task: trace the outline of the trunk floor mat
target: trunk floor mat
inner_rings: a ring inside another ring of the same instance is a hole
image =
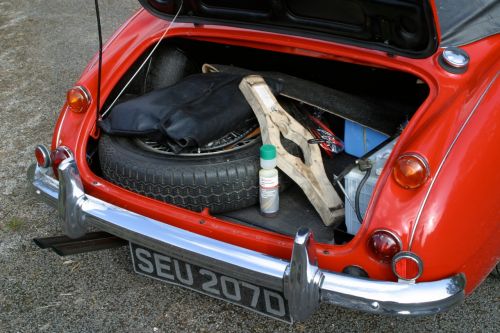
[[[294,184],[280,194],[280,209],[277,216],[273,217],[265,217],[260,214],[260,210],[258,205],[253,206],[238,210],[217,215],[219,217],[240,224],[254,227],[286,235],[293,237],[298,229],[303,226],[309,227],[313,232],[315,240],[322,243],[333,243],[334,236],[337,244],[346,240],[346,235],[340,230],[325,226],[317,213],[299,186]],[[356,158],[345,153],[341,153],[332,159],[324,159],[324,163],[327,174],[331,182],[333,178],[333,173],[337,175],[349,165],[355,162]],[[340,197],[344,198],[343,192],[339,192]]]

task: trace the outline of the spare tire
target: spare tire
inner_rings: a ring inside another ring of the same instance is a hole
[[[199,66],[194,62],[190,60],[183,50],[173,45],[165,44],[167,45],[160,45],[151,59],[148,67],[147,68],[144,91],[143,93],[173,85],[189,75],[199,73]]]
[[[258,203],[258,173],[260,166],[259,149],[261,145],[260,139],[256,139],[249,143],[226,151],[220,151],[215,153],[179,155],[158,152],[145,146],[142,140],[115,136],[102,135],[99,141],[99,159],[104,178],[117,185],[134,192],[168,203],[195,211],[200,211],[205,208],[209,208],[212,213],[219,213],[244,208]],[[283,139],[283,144],[288,151],[298,156],[299,149],[293,142]],[[285,176],[281,174],[280,184],[284,187],[287,181]]]

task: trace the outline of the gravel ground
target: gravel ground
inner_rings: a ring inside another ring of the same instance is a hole
[[[78,77],[80,72],[95,51],[97,42],[92,0],[0,0],[0,268],[0,332],[147,331],[155,332],[172,331],[274,331],[278,332],[363,331],[500,331],[500,281],[491,277],[461,306],[445,314],[415,319],[382,317],[348,311],[332,306],[324,306],[307,322],[290,326],[255,314],[217,300],[135,275],[131,270],[130,258],[126,248],[62,258],[48,251],[40,250],[32,244],[31,239],[38,236],[47,236],[61,233],[55,219],[55,211],[31,197],[26,185],[25,172],[32,160],[33,147],[39,143],[50,144],[51,132],[66,91]],[[103,31],[106,37],[139,6],[136,0],[102,0]]]

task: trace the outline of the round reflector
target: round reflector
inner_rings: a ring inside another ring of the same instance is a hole
[[[393,256],[401,250],[401,242],[399,238],[392,232],[387,230],[376,230],[371,236],[368,243],[368,247],[375,258],[383,262],[390,262]]]
[[[411,280],[415,280],[421,276],[423,269],[423,265],[421,260],[418,256],[411,252],[404,251],[399,253],[395,255],[392,261],[392,268],[394,273],[399,279],[411,281]]]
[[[50,166],[51,162],[50,154],[48,149],[46,147],[42,145],[38,145],[35,149],[35,155],[37,162],[38,166],[42,168],[46,168]]]
[[[86,90],[81,86],[76,86],[68,90],[67,95],[67,103],[70,109],[74,112],[81,113],[86,112],[90,104],[90,96]]]
[[[430,173],[427,161],[421,156],[413,153],[412,153],[399,156],[393,169],[393,175],[396,182],[402,187],[406,189],[414,189],[419,187],[424,184],[427,180]]]
[[[61,163],[63,161],[68,158],[72,157],[72,154],[68,147],[62,146],[60,146],[51,152],[52,167],[55,175],[57,179],[58,177],[58,167]]]

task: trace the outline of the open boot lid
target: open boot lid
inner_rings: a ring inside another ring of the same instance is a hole
[[[439,44],[433,9],[427,0],[316,0],[312,1],[290,0],[184,0],[182,9],[177,20],[181,22],[191,22],[199,24],[214,24],[269,31],[334,41],[383,51],[393,54],[416,58],[428,57],[435,52]],[[181,0],[140,0],[142,6],[155,15],[168,20],[172,19],[181,4]]]

